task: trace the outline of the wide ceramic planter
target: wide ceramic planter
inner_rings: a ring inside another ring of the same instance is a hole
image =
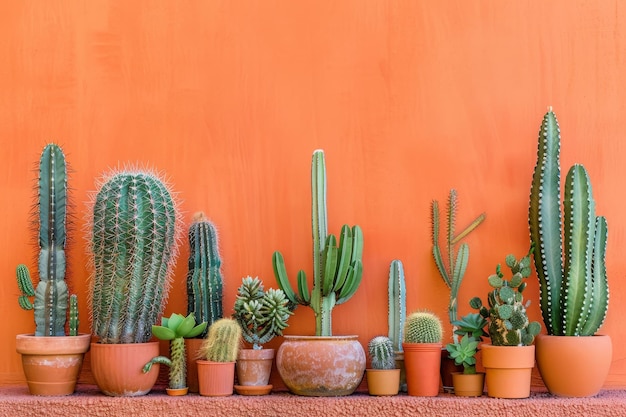
[[[373,396],[392,396],[398,394],[400,386],[400,369],[366,369],[366,374],[369,394]]]
[[[91,369],[97,385],[104,394],[111,396],[138,396],[147,394],[155,384],[159,373],[159,364],[153,365],[150,371],[146,373],[142,372],[144,365],[159,354],[159,341],[144,343],[120,344],[111,344],[91,343]]]
[[[235,369],[235,362],[215,362],[203,360],[197,360],[199,389],[200,396],[229,396],[233,394]]]
[[[481,344],[482,356],[482,360],[486,375],[485,377],[487,388],[487,393],[489,397],[500,398],[526,398],[530,396],[531,375],[535,360],[535,346],[495,346],[488,344]]]
[[[274,349],[240,349],[236,364],[236,369],[237,381],[239,386],[253,387],[263,387],[265,391],[272,389],[268,383],[270,378],[275,351]],[[241,390],[245,395],[251,392],[251,390]]]
[[[84,354],[89,350],[91,334],[81,334],[77,336],[60,336],[50,337],[31,334],[18,334],[16,338],[16,351],[22,355],[22,364],[29,391],[32,395],[45,396],[58,396],[69,395],[74,392],[83,361]]]
[[[455,396],[472,397],[477,397],[482,396],[484,388],[485,373],[481,372],[473,374],[465,374],[462,372],[455,372],[451,374],[454,392]]]
[[[411,396],[436,396],[439,394],[440,382],[440,373],[441,355],[442,343],[403,343],[404,359],[405,364],[408,393]]]
[[[284,340],[276,353],[276,364],[280,375],[285,384],[293,394],[308,396],[342,396],[352,394],[361,382],[364,374],[366,363],[365,353],[356,336],[284,336]]]
[[[567,397],[586,397],[596,395],[601,389],[609,372],[612,358],[612,345],[610,336],[606,335],[586,336],[560,336],[538,335],[535,342],[537,366],[545,384],[551,394]]]
[[[191,393],[198,393],[199,391],[197,360],[201,357],[199,350],[203,342],[203,339],[200,338],[196,339],[185,339],[185,349],[187,374],[186,372],[188,391]]]

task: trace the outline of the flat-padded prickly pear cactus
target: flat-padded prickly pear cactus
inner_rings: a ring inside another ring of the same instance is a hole
[[[371,361],[371,367],[374,369],[394,369],[395,365],[393,343],[387,336],[376,336],[369,341],[368,346],[368,350]]]
[[[411,314],[407,317],[404,332],[404,339],[405,343],[441,343],[442,339],[442,323],[438,316],[428,311],[419,311]]]
[[[208,334],[205,338],[199,351],[200,355],[206,360],[216,362],[232,362],[236,361],[240,347],[242,332],[240,327],[236,320],[228,318],[223,318],[213,323],[209,328]]]

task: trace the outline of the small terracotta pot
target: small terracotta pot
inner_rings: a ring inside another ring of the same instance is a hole
[[[398,394],[400,386],[400,369],[389,369],[385,370],[379,369],[366,369],[367,382],[369,394],[373,396],[392,396]]]
[[[403,343],[404,359],[406,370],[406,376],[408,388],[408,395],[413,396],[436,396],[439,394],[440,382],[440,373],[441,355],[442,343]]]
[[[238,385],[247,386],[264,386],[268,385],[275,353],[274,349],[240,349],[236,364],[236,369]]]
[[[526,398],[530,396],[531,375],[535,359],[535,346],[494,346],[490,344],[481,344],[482,356],[482,360],[486,373],[487,396],[498,398]]]
[[[202,396],[229,396],[233,394],[234,386],[234,380],[235,362],[214,362],[199,359],[197,362],[198,371],[199,393]]]
[[[583,397],[594,396],[601,390],[609,371],[612,358],[612,346],[610,336],[606,335],[586,336],[588,337],[539,335],[536,339],[536,355],[537,365],[543,380],[550,393],[560,396],[571,397]]]
[[[187,395],[188,391],[188,387],[184,387],[186,388],[176,388],[178,389],[172,388],[166,388],[166,393],[170,396],[182,396]]]
[[[478,397],[483,395],[485,373],[481,372],[474,374],[463,374],[463,372],[455,372],[451,374],[453,383],[454,393],[456,396],[473,397]]]
[[[31,334],[21,334],[16,336],[16,351],[22,355],[22,364],[29,390],[32,395],[47,396],[56,396],[69,395],[74,392],[83,361],[84,353],[89,350],[91,334],[81,334],[77,336],[60,336],[50,337]]]
[[[187,374],[186,375],[189,392],[194,393],[199,393],[198,380],[197,361],[200,357],[199,350],[203,342],[203,339],[199,338],[197,339],[185,339],[185,346]]]
[[[144,365],[159,354],[159,341],[144,343],[118,344],[111,344],[91,343],[91,369],[97,385],[104,394],[111,396],[138,396],[147,394],[153,387],[159,375],[159,364],[153,365],[151,370],[146,373],[142,372]]]

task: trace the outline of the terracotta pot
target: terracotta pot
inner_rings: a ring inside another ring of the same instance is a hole
[[[309,396],[342,396],[352,394],[361,382],[364,374],[366,362],[365,353],[356,336],[284,336],[284,340],[277,352],[276,357],[277,368],[282,379],[291,392],[295,394]]]
[[[455,372],[451,374],[453,383],[454,393],[456,396],[473,397],[478,397],[483,395],[485,373],[481,372],[474,374],[463,374],[463,372]]]
[[[441,355],[442,343],[403,343],[404,359],[406,370],[406,376],[408,388],[408,395],[413,396],[436,396],[439,394],[440,382],[440,373]]]
[[[111,344],[91,343],[91,369],[97,385],[104,394],[111,396],[138,396],[147,394],[153,387],[159,375],[159,364],[155,364],[147,374],[142,372],[143,366],[153,358],[159,355],[159,341],[144,343],[120,344]]]
[[[235,362],[214,362],[199,359],[197,362],[198,372],[199,392],[201,396],[229,396],[233,394],[234,380]]]
[[[389,369],[385,370],[379,369],[366,369],[367,381],[369,394],[375,396],[392,396],[398,394],[400,385],[400,369]]]
[[[53,337],[39,336],[32,334],[18,334],[16,338],[16,351],[22,355],[22,364],[29,391],[32,395],[49,396],[71,395],[74,391],[82,365],[84,353],[88,351],[91,339],[91,334],[81,334],[77,336],[57,336]]]
[[[530,396],[531,373],[534,366],[535,346],[495,346],[488,344],[481,344],[482,356],[482,360],[486,373],[487,394],[491,397],[502,398],[526,398]]]
[[[543,380],[550,393],[560,396],[571,397],[583,397],[594,396],[601,390],[609,371],[612,358],[612,346],[610,336],[606,335],[600,335],[583,337],[569,336],[557,336],[539,335],[536,339],[536,355],[537,365]]]
[[[198,382],[197,361],[200,357],[198,352],[203,342],[203,339],[199,338],[197,339],[185,339],[185,346],[187,374],[186,375],[189,392],[194,393],[198,393],[199,389]]]
[[[274,357],[275,353],[274,349],[240,349],[236,364],[236,369],[238,385],[247,386],[267,386],[269,381]]]
[[[441,360],[440,371],[442,384],[444,392],[451,393],[454,391],[453,382],[453,373],[463,372],[463,365],[456,365],[454,359],[449,358],[449,353],[444,347],[441,351]]]
[[[170,396],[182,396],[187,395],[188,391],[188,387],[184,387],[186,388],[166,388],[166,393]]]

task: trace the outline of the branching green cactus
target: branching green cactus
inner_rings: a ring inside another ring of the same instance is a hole
[[[287,321],[292,313],[288,307],[288,301],[282,290],[270,288],[265,292],[262,282],[257,278],[248,276],[242,279],[242,283],[238,290],[237,297],[234,306],[234,317],[241,326],[244,339],[248,342],[253,344],[253,349],[262,349],[262,345],[268,342],[276,336],[281,335],[283,330],[287,327]]]
[[[223,316],[222,298],[223,288],[223,280],[221,270],[221,260],[219,252],[217,231],[213,223],[208,220],[202,212],[195,215],[188,233],[190,252],[188,262],[187,286],[188,306],[188,313],[194,313],[197,323],[206,322],[210,325],[215,321]],[[199,337],[203,337],[207,334],[205,330]]]
[[[456,190],[451,189],[447,203],[447,213],[446,244],[443,251],[440,245],[440,214],[438,201],[434,200],[431,205],[431,212],[433,256],[441,277],[450,290],[450,299],[448,308],[449,322],[452,323],[457,319],[458,293],[468,264],[469,256],[469,247],[467,243],[462,243],[455,255],[456,245],[465,237],[480,225],[485,219],[486,215],[483,213],[476,218],[464,229],[457,235],[455,231],[456,219],[456,214],[458,206],[458,199]],[[454,338],[457,341],[456,335]]]
[[[403,334],[406,317],[406,286],[403,265],[400,260],[393,260],[390,265],[388,285],[388,324],[389,338],[392,342],[394,350],[398,352],[402,352],[402,348]]]
[[[385,336],[376,336],[369,341],[368,346],[368,350],[371,361],[371,367],[374,369],[381,369],[386,370],[395,368],[394,351],[392,340]]]
[[[534,171],[530,197],[529,217],[530,237],[535,246],[533,255],[540,286],[541,315],[549,335],[587,336],[595,334],[603,323],[608,309],[609,291],[605,260],[608,229],[606,219],[602,216],[596,216],[591,184],[588,174],[584,166],[575,163],[566,175],[563,214],[561,210],[560,177],[560,129],[555,115],[551,109],[545,114],[539,133],[537,163]],[[565,239],[563,244],[562,231]]]
[[[426,311],[418,311],[411,314],[407,317],[404,332],[404,343],[441,343],[443,333],[441,320],[433,313]]]
[[[141,170],[126,170],[105,176],[93,198],[92,225],[90,240],[93,271],[90,304],[93,319],[92,326],[94,334],[99,337],[101,343],[146,343],[152,335],[151,328],[162,312],[167,298],[174,263],[177,256],[180,233],[180,217],[175,201],[168,187],[155,173]]]
[[[354,295],[362,279],[362,263],[363,235],[360,227],[356,225],[351,228],[346,224],[342,228],[338,246],[335,235],[327,234],[326,178],[324,155],[323,150],[317,150],[313,153],[312,162],[312,221],[313,243],[313,288],[310,293],[305,272],[300,270],[297,277],[298,289],[298,294],[294,293],[288,278],[284,261],[282,254],[277,251],[273,254],[273,264],[275,276],[278,284],[290,301],[293,310],[299,304],[309,306],[313,309],[316,320],[316,336],[332,336],[332,309],[337,305],[344,303]]]
[[[200,356],[208,361],[217,362],[232,362],[236,361],[240,348],[242,333],[241,327],[236,320],[228,318],[224,318],[214,322],[209,328],[209,330],[199,350]]]
[[[512,255],[506,256],[506,264],[511,269],[512,277],[508,280],[503,279],[504,275],[501,271],[501,266],[497,265],[496,274],[489,276],[488,281],[493,290],[488,294],[488,308],[483,305],[480,297],[474,297],[470,302],[470,306],[478,310],[481,316],[488,320],[488,331],[492,344],[498,346],[527,346],[533,343],[535,336],[539,334],[541,327],[538,322],[529,322],[526,310],[531,301],[524,303],[522,293],[526,286],[524,279],[530,275],[530,255],[533,250],[532,244],[528,254],[519,261]]]

